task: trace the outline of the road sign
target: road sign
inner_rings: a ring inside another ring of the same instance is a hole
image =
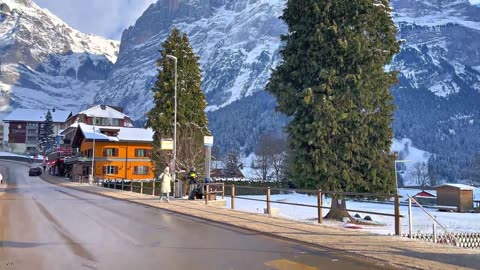
[[[204,136],[204,146],[213,146],[213,142],[214,138],[213,136]]]
[[[173,139],[161,139],[161,150],[173,150]]]

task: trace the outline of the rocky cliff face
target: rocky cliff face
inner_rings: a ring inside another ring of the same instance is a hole
[[[93,98],[111,70],[118,54],[119,46],[118,42],[91,35],[81,33],[69,26],[47,10],[39,8],[32,0],[0,0],[0,56],[1,66],[0,83],[1,92],[0,101],[0,112],[6,112],[16,107],[31,108],[48,108],[55,107],[68,110],[76,110],[85,105],[93,103]]]
[[[174,25],[187,33],[195,50],[200,56],[204,76],[203,87],[207,95],[209,104],[208,110],[212,111],[257,92],[262,91],[270,73],[278,60],[277,54],[280,43],[279,35],[286,31],[286,26],[278,19],[283,8],[283,1],[249,0],[192,0],[188,1],[162,0],[148,8],[135,24],[123,33],[120,55],[118,61],[97,97],[100,101],[113,102],[125,107],[127,112],[135,119],[142,119],[152,105],[150,89],[154,82],[156,73],[155,61],[159,55],[158,50]]]

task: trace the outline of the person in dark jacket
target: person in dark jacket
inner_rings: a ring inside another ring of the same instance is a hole
[[[189,195],[196,189],[197,183],[197,177],[198,177],[194,167],[192,167],[187,175],[187,180],[189,187],[188,195],[189,193]]]

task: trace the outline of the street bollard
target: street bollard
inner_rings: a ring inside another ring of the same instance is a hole
[[[141,181],[140,192],[142,195],[143,193],[143,181]]]
[[[270,199],[271,195],[271,191],[269,186],[268,188],[267,191],[267,214],[270,215],[271,215],[271,197]]]
[[[155,196],[155,180],[153,181],[152,190],[152,196]]]
[[[409,224],[409,238],[413,238],[413,223],[412,206],[412,200],[410,196],[409,195],[408,202],[408,206]]]
[[[318,223],[321,224],[322,224],[323,220],[323,208],[322,210],[323,202],[322,194],[321,190],[320,190],[317,195],[317,199],[318,215]]]
[[[235,209],[235,187],[232,183],[231,196],[231,209]]]
[[[224,199],[225,195],[225,183],[222,183],[222,201]]]
[[[209,193],[209,189],[208,184],[205,184],[204,194],[205,198],[205,205],[208,205],[209,194],[207,193]]]

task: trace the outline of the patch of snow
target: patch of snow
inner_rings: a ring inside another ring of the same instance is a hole
[[[416,163],[423,163],[428,164],[428,160],[432,154],[414,147],[412,142],[409,138],[405,138],[401,140],[394,139],[391,149],[392,152],[399,152],[397,153],[403,152],[405,155],[404,160],[409,161],[404,163],[406,170],[402,176],[404,180],[404,184],[407,186],[412,186],[416,185],[408,173],[414,171],[414,167]]]
[[[271,207],[280,209],[280,216],[284,218],[305,222],[310,222],[315,223],[317,219],[317,210],[314,206],[313,208],[279,204],[274,202],[283,202],[303,204],[317,206],[317,197],[300,194],[271,195],[272,202]],[[442,212],[430,208],[426,211],[433,216],[450,232],[480,232],[480,223],[477,222],[480,215],[472,213]],[[369,211],[391,214],[395,213],[393,204],[384,204],[365,202],[347,201],[347,209]],[[369,214],[375,222],[383,224],[385,226],[372,226],[360,225],[363,230],[374,233],[381,234],[394,234],[394,218]],[[413,219],[413,228],[414,232],[430,233],[432,230],[432,221],[423,210],[417,207],[412,207]],[[238,210],[263,214],[263,209],[266,208],[266,202],[262,202],[252,201],[236,198],[234,207]],[[401,219],[401,232],[408,232],[408,217]],[[342,222],[326,221],[324,225],[339,227],[343,226]],[[402,215],[407,216],[409,207],[401,204],[400,211]],[[413,195],[419,192],[419,190],[411,190],[403,191],[400,188],[400,193],[408,193]],[[331,198],[324,198],[324,206],[331,206]],[[239,196],[254,199],[265,199],[265,196]],[[229,208],[231,200],[227,197],[227,208]],[[478,188],[474,191],[480,196],[480,191]],[[356,214],[356,211],[349,211],[352,216]],[[437,231],[441,231],[441,229],[437,227]],[[362,218],[365,214],[360,213]],[[325,215],[328,210],[324,210]]]

